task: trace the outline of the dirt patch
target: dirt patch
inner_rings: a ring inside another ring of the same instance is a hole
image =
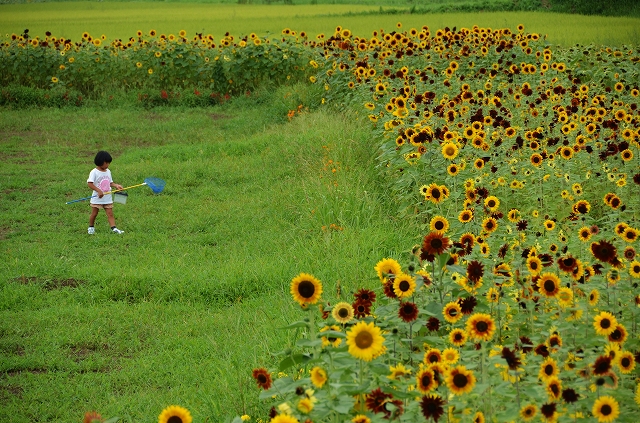
[[[5,402],[10,401],[12,397],[16,397],[22,400],[23,388],[20,386],[11,385],[7,386],[0,386],[0,402]]]
[[[45,368],[26,368],[24,369],[10,369],[6,371],[6,374],[11,377],[20,375],[21,374],[25,372],[33,374],[42,374],[47,372],[48,370]]]
[[[215,121],[229,118],[229,116],[224,114],[218,113],[212,113],[208,115],[211,119]]]
[[[85,281],[72,278],[64,279],[47,279],[39,277],[31,276],[28,277],[23,275],[14,279],[16,281],[24,285],[31,284],[42,284],[43,289],[50,291],[56,289],[67,288],[76,288],[87,282]]]

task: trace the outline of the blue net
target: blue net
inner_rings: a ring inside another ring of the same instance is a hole
[[[146,178],[144,182],[150,187],[155,194],[158,194],[162,192],[166,184],[165,181],[159,178],[153,177],[148,177],[150,178]]]

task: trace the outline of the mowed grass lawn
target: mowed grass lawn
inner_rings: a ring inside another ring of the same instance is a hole
[[[300,272],[312,273],[324,282],[326,300],[349,299],[355,286],[380,284],[372,267],[384,256],[400,257],[412,247],[417,230],[395,220],[374,167],[375,150],[366,123],[328,110],[304,110],[289,121],[287,111],[311,102],[304,86],[238,99],[221,107],[189,110],[118,108],[3,110],[0,116],[0,189],[2,193],[0,237],[0,411],[13,422],[81,421],[84,412],[96,409],[105,416],[123,416],[133,422],[154,421],[164,407],[177,403],[190,409],[196,421],[221,421],[236,414],[264,415],[250,371],[257,366],[273,367],[278,360],[271,355],[292,343],[293,334],[278,329],[304,316],[289,297],[290,280]],[[123,236],[111,235],[104,214],[97,217],[95,237],[86,234],[89,204],[64,202],[89,195],[85,182],[96,151],[105,148],[113,154],[112,173],[119,184],[134,185],[153,175],[167,181],[164,192],[156,196],[146,186],[130,190],[127,205],[116,205],[115,215]]]
[[[290,28],[298,32],[304,31],[312,38],[321,33],[332,34],[337,25],[348,28],[357,36],[370,37],[373,31],[383,29],[388,32],[397,30],[396,23],[401,22],[404,29],[426,25],[434,30],[446,27],[470,27],[477,25],[482,27],[515,29],[518,24],[525,24],[527,31],[546,35],[550,44],[569,46],[576,44],[615,45],[640,43],[640,18],[571,15],[539,12],[507,12],[431,14],[371,14],[380,10],[380,6],[360,5],[301,5],[227,4],[136,2],[54,2],[46,3],[0,5],[0,35],[20,34],[27,27],[31,35],[43,38],[47,30],[55,36],[79,40],[85,30],[96,38],[104,34],[108,39],[127,39],[135,36],[137,29],[146,32],[154,28],[159,34],[176,34],[184,28],[190,37],[198,33],[211,34],[219,41],[227,31],[236,37],[251,33],[279,35],[282,29]]]

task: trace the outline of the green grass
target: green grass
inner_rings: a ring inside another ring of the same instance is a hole
[[[349,5],[278,5],[183,3],[154,3],[152,8],[146,2],[54,2],[49,3],[0,5],[0,25],[5,34],[20,33],[27,27],[32,35],[38,35],[43,38],[46,31],[51,31],[56,36],[80,40],[82,32],[87,31],[95,37],[104,34],[110,39],[133,37],[137,30],[148,32],[152,28],[163,34],[177,33],[184,28],[191,37],[197,32],[214,35],[218,41],[227,31],[237,36],[254,32],[258,34],[279,34],[285,26],[298,31],[305,31],[312,37],[320,33],[331,34],[338,25],[351,29],[355,35],[369,37],[374,30],[394,31],[398,22],[402,22],[404,28],[428,26],[433,29],[476,25],[495,28],[506,27],[514,29],[517,24],[524,23],[528,31],[546,34],[549,43],[567,46],[578,44],[615,45],[640,43],[640,17],[608,17],[560,14],[540,12],[437,13],[433,14],[379,14],[380,7],[361,4]],[[402,3],[394,8],[404,7]]]
[[[240,413],[258,414],[258,390],[250,376],[252,367],[274,364],[270,354],[287,346],[292,334],[277,330],[302,314],[290,301],[289,282],[300,272],[311,272],[324,282],[327,299],[335,301],[338,283],[345,299],[355,287],[375,283],[374,264],[385,256],[399,257],[412,247],[417,231],[394,219],[384,197],[384,187],[374,170],[375,149],[369,142],[367,124],[330,111],[305,111],[288,121],[285,114],[299,104],[313,105],[312,95],[300,86],[237,100],[218,108],[143,111],[131,108],[36,109],[25,111],[3,110],[0,119],[0,180],[2,224],[0,228],[0,352],[0,409],[15,422],[54,421],[80,421],[83,412],[94,409],[107,416],[129,416],[132,422],[154,421],[162,408],[175,402],[191,409],[197,421],[220,421]],[[95,237],[87,236],[88,203],[64,204],[88,194],[85,181],[97,149],[107,148],[114,158],[111,168],[116,181],[128,186],[152,175],[168,181],[164,192],[156,196],[146,187],[131,189],[126,206],[116,205],[115,216],[124,236],[111,235],[104,214],[98,216]],[[328,229],[332,223],[344,229]]]

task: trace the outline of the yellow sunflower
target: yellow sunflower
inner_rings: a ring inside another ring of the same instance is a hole
[[[416,388],[421,394],[426,394],[438,387],[438,383],[436,379],[433,371],[429,368],[425,368],[419,372],[416,376]]]
[[[607,336],[614,332],[618,324],[617,319],[610,313],[605,311],[601,311],[598,315],[594,317],[594,326],[597,334]]]
[[[523,419],[525,421],[530,421],[536,416],[537,412],[537,408],[534,404],[530,404],[525,406],[520,410],[520,415]]]
[[[448,143],[443,144],[441,151],[442,155],[445,159],[452,160],[458,155],[458,153],[459,149],[458,149],[457,145],[451,142],[446,142]]]
[[[332,317],[339,323],[345,324],[351,321],[354,317],[354,310],[351,304],[344,302],[339,302],[333,307],[332,312]]]
[[[400,264],[396,260],[389,258],[387,258],[380,261],[376,264],[375,269],[381,281],[383,281],[390,275],[396,275],[402,272]]]
[[[457,366],[449,371],[446,378],[446,385],[453,394],[458,395],[470,392],[475,385],[476,379],[472,371],[467,370],[465,366]]]
[[[460,320],[463,316],[461,307],[458,302],[450,302],[446,304],[443,310],[443,315],[446,321],[450,323],[454,323]]]
[[[469,337],[475,340],[483,340],[487,341],[491,339],[496,329],[495,322],[489,314],[479,313],[475,313],[466,321],[466,329]]]
[[[326,383],[328,379],[326,371],[320,367],[316,366],[310,371],[310,375],[311,381],[315,387],[320,388],[322,388],[325,383]]]
[[[321,282],[313,276],[305,273],[301,273],[292,280],[291,285],[291,289],[290,291],[295,301],[296,301],[302,306],[309,304],[315,304],[319,300],[323,290]]]
[[[537,282],[538,289],[541,294],[548,298],[553,298],[558,294],[560,286],[560,280],[555,274],[549,273],[543,273],[540,277]]]
[[[466,342],[468,337],[467,333],[464,330],[457,328],[450,331],[449,336],[449,341],[454,345],[458,347],[459,347],[463,346]]]
[[[401,273],[395,277],[393,285],[393,289],[395,293],[398,298],[405,298],[409,297],[415,293],[416,285],[415,278],[409,275]]]
[[[299,423],[299,420],[292,416],[287,414],[281,414],[272,418],[269,422],[270,423]]]
[[[176,405],[172,405],[164,409],[161,413],[158,418],[158,423],[192,423],[192,417],[189,411],[185,408]]]
[[[369,323],[361,321],[351,328],[347,335],[348,352],[355,357],[366,361],[370,361],[384,349],[384,338],[381,334],[381,329],[375,326],[373,322]]]
[[[598,419],[598,423],[608,423],[614,421],[619,415],[619,407],[618,403],[614,397],[608,396],[602,396],[595,401],[592,410],[592,414]]]
[[[445,217],[436,215],[430,221],[430,229],[433,231],[438,231],[443,233],[447,231],[449,228],[449,223],[448,221]]]

